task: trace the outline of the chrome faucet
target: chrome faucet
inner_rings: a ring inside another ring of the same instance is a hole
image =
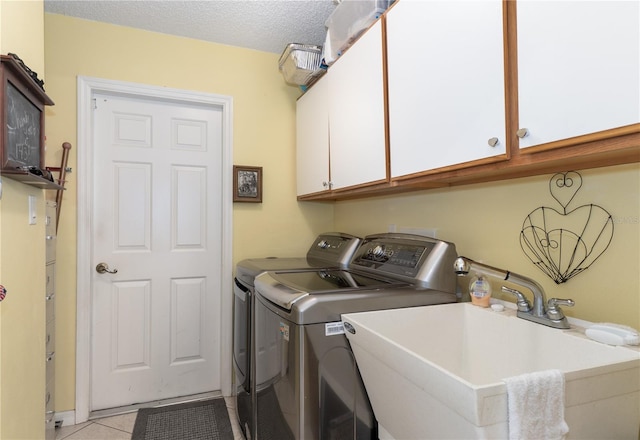
[[[552,298],[547,301],[544,289],[535,281],[527,277],[480,263],[474,261],[465,257],[461,256],[454,261],[454,270],[457,275],[462,276],[472,272],[508,281],[531,291],[533,295],[533,306],[520,291],[502,285],[502,291],[514,295],[517,300],[517,317],[548,326],[561,329],[570,329],[569,324],[564,314],[559,306],[563,305],[571,307],[575,304],[573,300]]]

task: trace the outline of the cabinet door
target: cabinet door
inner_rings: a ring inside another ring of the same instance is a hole
[[[485,1],[399,1],[387,14],[390,159],[392,177],[400,176],[506,154],[503,14],[501,0]],[[497,144],[493,147],[488,144],[491,138],[497,138]]]
[[[333,189],[337,189],[377,181],[386,180],[386,153],[382,37],[381,21],[378,21],[330,67],[327,75],[329,80],[330,160]]]
[[[520,140],[520,148],[528,147],[592,133],[640,122],[640,4],[636,1],[544,1],[526,0],[517,2],[519,118],[520,128],[528,128],[528,135]]]
[[[297,168],[297,195],[304,195],[318,192],[329,189],[328,185],[329,179],[329,130],[327,84],[326,74],[314,84],[297,102],[296,114]]]

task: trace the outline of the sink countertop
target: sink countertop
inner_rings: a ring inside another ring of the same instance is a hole
[[[555,330],[570,334],[577,337],[592,340],[585,335],[585,330],[595,323],[577,318],[567,316],[571,328],[566,330],[560,329],[555,329]],[[491,298],[491,304],[500,304],[504,306],[504,311],[500,312],[493,311],[489,308],[485,309],[489,312],[496,313],[500,313],[517,318],[517,309],[515,303],[498,299]],[[626,345],[617,347],[623,347],[640,353],[640,345]]]

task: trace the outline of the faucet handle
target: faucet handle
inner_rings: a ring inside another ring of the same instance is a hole
[[[529,313],[531,310],[531,304],[521,292],[515,289],[509,288],[505,286],[501,287],[502,292],[509,293],[516,296],[517,300],[517,307],[518,311],[523,312]]]
[[[559,306],[562,305],[570,307],[574,307],[575,303],[572,299],[564,299],[552,298],[548,300],[547,307],[547,315],[549,319],[556,320],[560,320],[564,318],[564,315],[562,311]]]

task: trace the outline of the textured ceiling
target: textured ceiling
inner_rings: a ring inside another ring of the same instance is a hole
[[[183,1],[165,0],[44,0],[45,12],[65,15],[141,29],[274,53],[282,53],[287,43],[295,43],[323,45],[326,31],[324,23],[335,7],[333,0],[190,0]]]

